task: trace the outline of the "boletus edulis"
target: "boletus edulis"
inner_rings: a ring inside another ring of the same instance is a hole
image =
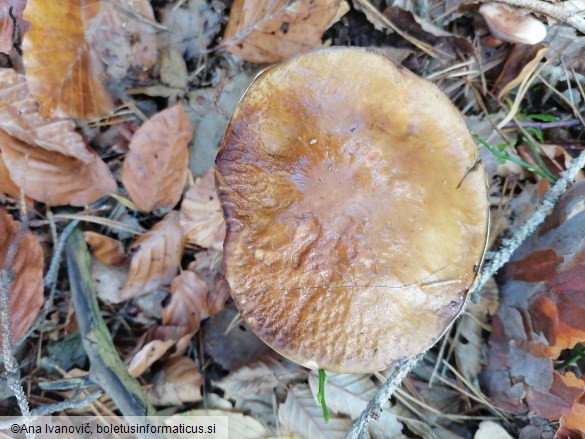
[[[235,303],[244,320],[271,348],[306,367],[341,373],[361,373],[382,370],[395,361],[421,353],[435,343],[459,312],[481,262],[487,240],[488,204],[485,171],[476,161],[478,150],[457,110],[436,86],[414,75],[379,53],[359,48],[326,48],[303,54],[263,71],[249,88],[231,118],[216,160],[216,181],[227,225],[224,253],[225,274]]]

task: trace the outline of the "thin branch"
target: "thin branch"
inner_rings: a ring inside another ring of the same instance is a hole
[[[27,229],[27,223],[25,218],[13,240],[9,246],[4,264],[4,268],[0,271],[0,313],[2,336],[2,348],[7,380],[8,385],[14,394],[23,417],[26,424],[30,426],[32,422],[30,408],[23,388],[21,384],[21,376],[20,367],[14,355],[12,340],[12,324],[9,311],[10,295],[14,279],[14,272],[12,268],[17,251]],[[35,438],[34,433],[26,431],[26,438]]]
[[[529,237],[552,211],[555,205],[579,172],[585,165],[585,150],[579,156],[573,159],[568,169],[561,173],[558,180],[545,194],[540,204],[520,229],[511,238],[503,240],[503,244],[498,251],[489,253],[487,257],[487,263],[482,270],[471,287],[463,308],[462,312],[471,301],[475,300],[484,284],[508,261],[514,252],[525,239]],[[415,357],[400,361],[398,365],[386,382],[380,387],[361,414],[354,422],[351,429],[345,439],[359,439],[370,419],[376,419],[382,411],[382,407],[389,399],[405,377],[424,356],[426,352]],[[449,331],[448,327],[445,332]]]

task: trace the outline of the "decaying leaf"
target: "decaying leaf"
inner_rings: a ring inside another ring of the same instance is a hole
[[[268,366],[263,361],[257,361],[247,365],[245,365],[237,369],[219,381],[214,384],[223,390],[226,398],[241,397],[248,397],[252,395],[260,394],[267,390],[272,390],[280,384],[279,380]]]
[[[155,19],[149,4],[146,0],[125,0],[114,2],[95,0],[85,0],[81,2],[76,0],[29,0],[24,13],[25,19],[31,23],[31,29],[26,34],[23,41],[24,62],[31,94],[41,103],[41,114],[62,117],[92,118],[107,115],[113,110],[113,101],[103,81],[104,68],[112,77],[123,77],[131,66],[151,67],[156,60],[156,37],[151,26],[146,25],[145,21]],[[144,17],[141,22],[134,17]]]
[[[122,243],[117,240],[95,232],[87,231],[84,234],[85,241],[91,248],[92,255],[104,264],[113,265],[122,265],[126,263],[127,257],[123,249]]]
[[[306,385],[299,385],[289,389],[285,403],[279,406],[278,414],[279,422],[290,431],[307,438],[318,439],[329,439],[344,438],[351,425],[351,419],[332,416],[328,423],[323,418],[322,407],[318,405],[312,392]]]
[[[0,52],[9,55],[12,51],[15,40],[19,41],[23,34],[29,27],[27,23],[23,20],[22,13],[26,5],[26,0],[0,0]]]
[[[207,284],[193,272],[188,270],[183,272],[174,279],[171,284],[171,299],[169,303],[162,311],[162,321],[164,325],[184,326],[187,331],[194,334],[199,328],[201,320],[209,316],[206,302],[208,291]]]
[[[92,271],[92,280],[93,280],[98,298],[103,301],[115,304],[122,301],[120,294],[126,284],[128,275],[128,270],[126,266],[119,266],[107,265],[94,258],[91,265]]]
[[[12,341],[17,342],[31,326],[44,302],[43,287],[43,270],[44,262],[42,249],[37,238],[28,229],[24,234],[18,245],[14,259],[10,265],[5,265],[8,251],[22,225],[11,216],[4,208],[0,208],[0,271],[7,273],[12,272],[12,286],[9,292],[9,310],[12,326]],[[3,343],[0,339],[0,348]]]
[[[89,163],[95,158],[95,154],[90,151],[81,135],[75,131],[75,125],[74,121],[41,116],[39,112],[39,104],[29,93],[25,76],[17,73],[12,69],[0,69],[0,128],[13,137],[25,143],[37,146],[49,151],[54,151],[77,159],[85,163]]]
[[[176,348],[171,357],[180,357],[185,351],[192,334],[186,334],[185,327],[171,326],[158,326],[149,329],[140,340],[138,349],[129,362],[128,371],[131,376],[137,377],[143,374],[151,365],[165,356],[168,356],[168,353],[174,345]]]
[[[217,195],[214,174],[214,170],[210,169],[201,177],[196,180],[194,185],[187,192],[182,203],[180,212],[181,212],[180,222],[185,234],[188,243],[206,248],[210,248],[218,250],[222,249],[226,231],[224,216]]]
[[[582,240],[577,239],[585,228],[585,206],[582,201],[585,194],[585,182],[579,182],[566,192],[552,214],[546,220],[536,233],[524,242],[504,269],[501,289],[501,304],[493,320],[488,355],[488,364],[481,377],[494,402],[506,409],[521,412],[531,409],[541,416],[555,420],[571,414],[571,408],[585,392],[585,382],[568,372],[554,371],[552,360],[558,357],[562,350],[573,348],[576,343],[585,341],[585,328],[582,317],[585,313],[585,252],[582,247]]]
[[[41,114],[62,117],[74,117],[91,118],[105,115],[113,111],[113,102],[107,89],[102,82],[103,65],[95,51],[91,49],[86,39],[86,32],[92,30],[91,22],[98,17],[103,2],[99,0],[89,0],[81,2],[73,0],[29,0],[23,16],[32,25],[23,40],[24,64],[26,69],[30,92],[41,103]]]
[[[0,148],[2,152],[2,158],[15,185],[24,191],[24,194],[37,201],[52,205],[65,205],[82,206],[92,203],[104,195],[117,192],[117,186],[106,164],[94,152],[92,160],[86,163],[68,156],[26,144],[0,130]]]
[[[3,193],[13,198],[17,199],[20,194],[20,188],[12,181],[11,177],[2,157],[2,153],[0,148],[0,193]]]
[[[189,266],[189,270],[193,271],[206,282],[209,291],[207,295],[207,309],[210,316],[215,314],[223,309],[229,296],[229,288],[224,276],[223,271],[222,259],[223,251],[209,250],[205,252],[200,252],[195,255],[195,260]]]
[[[143,124],[134,135],[129,147],[129,152],[125,158],[122,179],[123,183],[131,198],[143,211],[149,212],[155,209],[173,207],[177,204],[181,196],[188,174],[188,144],[192,136],[191,128],[183,108],[182,104],[178,104],[157,114]]]
[[[204,379],[197,366],[193,360],[184,356],[170,359],[154,377],[152,381],[153,386],[146,389],[146,395],[150,402],[155,405],[181,405],[188,402],[196,402],[202,400],[201,389]]]
[[[121,294],[123,300],[147,294],[155,290],[162,285],[169,285],[173,279],[179,267],[185,244],[185,240],[179,222],[179,212],[171,211],[148,232],[138,238],[131,248],[135,253],[132,257],[128,281],[124,290]]]
[[[252,1],[236,0],[232,5],[229,22],[225,32],[222,46],[232,53],[247,61],[257,63],[271,63],[280,61],[300,52],[306,51],[318,45],[324,32],[330,25],[340,6],[340,0],[296,0],[292,1],[284,0],[258,0]]]
[[[493,92],[500,100],[513,89],[522,83],[526,78],[526,76],[533,73],[535,67],[547,53],[549,49],[542,44],[534,45],[514,45],[507,58],[503,70],[498,77],[493,87]]]
[[[369,401],[374,397],[377,387],[368,374],[328,374],[327,388],[326,393],[326,399],[329,409],[337,413],[347,415],[353,419],[357,418],[365,408]],[[372,422],[368,425],[368,429],[372,437],[376,438],[391,437],[399,436],[402,431],[402,425],[388,409],[387,405],[380,415],[376,422]],[[318,378],[314,375],[309,376],[309,382],[311,390],[315,395],[318,391]]]

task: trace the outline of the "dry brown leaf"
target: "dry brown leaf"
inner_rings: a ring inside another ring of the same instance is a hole
[[[181,214],[180,221],[186,236],[187,243],[200,246],[204,248],[210,248],[218,250],[222,249],[226,231],[223,213],[217,195],[213,167],[201,177],[197,179],[195,183],[188,191],[185,196],[181,206]]]
[[[82,136],[75,131],[75,123],[71,120],[63,120],[41,116],[39,112],[39,104],[29,93],[25,76],[18,73],[12,69],[0,69],[0,127],[10,135],[23,142],[43,148],[49,151],[55,151],[78,159],[85,163],[92,161],[95,156],[88,148]]]
[[[280,61],[298,53],[306,51],[319,45],[322,35],[329,26],[336,15],[340,5],[340,0],[257,0],[253,1],[245,0],[235,0],[231,8],[230,17],[224,36],[222,46],[232,53],[247,61],[257,63],[271,63]]]
[[[208,289],[207,284],[192,271],[184,271],[173,280],[171,286],[171,299],[169,303],[162,311],[162,319],[163,325],[183,326],[186,327],[188,332],[195,333],[199,328],[201,320],[209,316],[206,301],[208,293]]]
[[[71,157],[55,152],[50,152],[40,148],[28,145],[22,142],[0,130],[0,148],[2,152],[2,158],[15,185],[23,190],[24,194],[37,201],[52,205],[65,205],[82,206],[92,203],[104,195],[117,192],[117,185],[106,164],[94,153],[91,161],[86,163]]]
[[[184,236],[179,223],[179,212],[171,211],[148,232],[137,239],[132,248],[135,252],[132,258],[127,284],[120,297],[125,300],[155,291],[160,286],[170,284],[174,277],[179,267],[185,244]]]
[[[138,377],[148,369],[152,364],[160,359],[168,353],[170,349],[176,346],[171,357],[179,357],[183,355],[193,334],[187,332],[185,327],[179,326],[157,326],[149,329],[142,338],[138,344],[139,348],[132,358],[129,364],[129,374],[134,377]]]
[[[128,273],[128,268],[125,266],[114,266],[105,264],[96,259],[92,259],[91,270],[92,268],[92,279],[94,283],[97,295],[100,300],[115,304],[121,302],[120,293],[126,284]]]
[[[224,276],[222,263],[223,259],[223,251],[209,250],[204,252],[200,252],[195,255],[195,260],[188,266],[189,270],[193,271],[202,279],[206,282],[209,291],[207,295],[207,307],[208,315],[211,316],[217,313],[223,309],[229,296],[229,288]]]
[[[106,64],[106,71],[111,78],[118,79],[124,78],[133,67],[142,70],[153,68],[158,59],[156,28],[149,23],[156,23],[151,4],[148,0],[117,0],[114,2],[102,1],[101,9],[95,20],[88,27],[86,24],[86,38],[90,47],[98,52],[100,60]]]
[[[146,395],[150,402],[155,405],[181,405],[187,402],[196,402],[202,400],[201,389],[204,379],[197,366],[192,359],[185,357],[178,357],[170,360],[163,366],[162,370],[155,375],[152,381],[153,387],[149,387],[146,391]]]
[[[112,265],[124,265],[127,261],[127,257],[123,249],[122,243],[119,241],[110,237],[91,231],[86,231],[84,234],[85,242],[92,247],[91,252],[94,257],[105,264]]]
[[[155,209],[175,206],[180,199],[188,174],[188,144],[192,136],[191,128],[182,104],[178,104],[155,115],[141,126],[134,136],[129,147],[130,151],[125,158],[122,177],[122,181],[132,200],[144,211],[149,212]]]
[[[11,270],[14,274],[12,286],[9,292],[9,310],[12,326],[12,340],[16,342],[23,336],[33,323],[44,301],[43,288],[43,268],[44,262],[42,249],[37,238],[28,229],[24,234],[17,248],[13,262],[10,266],[5,265],[8,251],[21,226],[4,208],[0,208],[0,270]],[[0,348],[2,341],[0,339]]]
[[[9,11],[11,7],[6,0],[0,2],[0,53],[8,54],[12,51],[13,45],[14,25],[14,21],[10,15]]]
[[[0,192],[5,194],[13,198],[17,199],[20,194],[20,190],[18,186],[13,182],[7,169],[2,157],[1,148],[0,150]]]
[[[27,74],[30,92],[41,103],[41,114],[62,117],[73,117],[88,118],[99,117],[110,113],[113,109],[113,102],[107,89],[102,82],[103,65],[96,52],[92,50],[86,39],[86,32],[93,30],[91,24],[98,18],[103,1],[97,0],[86,0],[81,2],[77,0],[29,0],[24,13],[24,19],[31,23],[31,28],[26,34],[23,41],[23,60]]]

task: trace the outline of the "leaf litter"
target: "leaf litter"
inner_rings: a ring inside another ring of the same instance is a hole
[[[490,176],[494,250],[528,216],[550,183],[525,165],[557,175],[582,148],[583,78],[584,37],[568,24],[548,22],[548,36],[541,45],[528,47],[494,43],[475,5],[462,5],[460,1],[392,2],[378,8],[366,0],[348,6],[342,2],[236,2],[230,6],[218,1],[150,2],[145,0],[62,2],[59,7],[29,0],[23,17],[24,2],[13,0],[0,4],[0,110],[0,191],[2,228],[0,249],[9,246],[18,220],[30,225],[16,255],[32,259],[15,270],[15,277],[35,284],[33,299],[19,302],[14,336],[25,334],[42,307],[43,259],[51,262],[67,217],[79,218],[92,252],[92,277],[108,327],[131,374],[140,379],[149,402],[180,413],[229,415],[231,435],[241,438],[295,434],[304,437],[343,437],[388,372],[359,376],[330,376],[326,394],[333,416],[328,425],[315,398],[315,376],[268,350],[241,320],[231,303],[222,265],[222,243],[226,225],[214,190],[213,161],[231,112],[261,66],[320,45],[364,45],[398,57],[399,63],[438,85],[461,109],[469,127],[492,147],[481,146],[481,156]],[[561,439],[584,433],[583,330],[580,320],[581,257],[578,222],[581,216],[579,196],[563,203],[545,226],[550,228],[533,236],[494,282],[410,375],[369,431],[370,437],[481,437],[558,434]],[[46,291],[52,307],[35,322],[19,361],[35,358],[43,344],[75,339],[77,329],[66,277],[58,277],[54,294]],[[32,368],[22,370],[32,397],[42,392]],[[88,359],[81,355],[68,373],[89,370]],[[56,391],[48,399],[71,399],[72,392]],[[61,378],[52,368],[44,368],[48,381]],[[70,11],[72,20],[63,20],[64,11]]]

